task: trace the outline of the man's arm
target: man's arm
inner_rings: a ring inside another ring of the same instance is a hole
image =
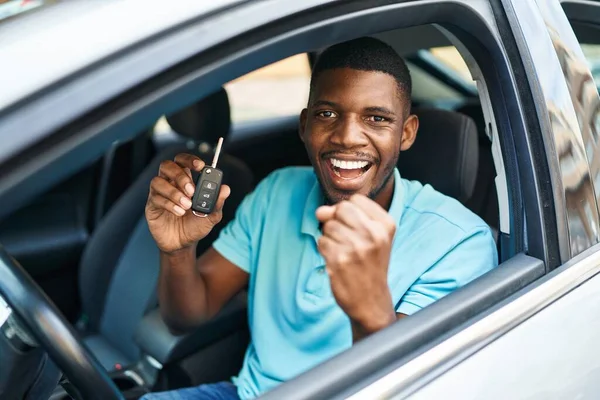
[[[497,256],[495,244],[490,229],[479,226],[467,233],[462,232],[456,243],[409,288],[396,309],[387,281],[391,247],[395,231],[394,222],[386,212],[373,201],[364,196],[354,195],[350,199],[331,206],[324,206],[317,210],[317,218],[323,222],[323,235],[319,240],[319,250],[325,259],[333,293],[337,302],[350,319],[354,342],[390,325],[398,319],[416,312],[485,273],[497,265]]]
[[[158,294],[161,313],[168,326],[174,331],[186,330],[215,315],[221,307],[247,284],[249,275],[251,241],[248,227],[254,225],[253,218],[263,210],[255,206],[252,200],[256,195],[247,196],[239,207],[233,222],[224,228],[225,242],[228,246],[228,260],[212,247],[196,260],[196,247],[222,219],[222,207],[231,190],[227,185],[222,185],[213,212],[205,217],[195,216],[190,210],[195,187],[192,178],[191,170],[201,171],[205,163],[193,154],[178,154],[173,161],[167,159],[161,163],[158,174],[151,182],[145,213],[149,229],[160,251],[160,270],[158,286]]]
[[[249,274],[226,259],[212,247],[196,260],[195,247],[190,247],[174,253],[161,253],[161,266],[158,291],[161,314],[168,327],[174,332],[186,331],[215,316],[230,299],[248,284]]]
[[[373,333],[390,325],[398,320],[403,318],[407,316],[406,314],[398,313],[394,313],[394,316],[390,318],[388,322],[382,325],[370,329],[360,324],[353,322],[351,324],[352,328],[353,344]]]
[[[490,230],[481,227],[467,234],[439,260],[420,276],[418,280],[412,285],[404,295],[398,307],[395,311],[395,318],[391,318],[383,323],[379,322],[372,326],[372,321],[379,321],[374,319],[362,324],[353,323],[352,327],[353,337],[355,342],[368,335],[386,327],[397,320],[424,308],[477,278],[497,266],[497,254],[495,244]],[[376,312],[370,315],[377,316]]]
[[[371,199],[361,195],[354,195],[349,199],[332,206],[322,206],[317,211],[317,217],[323,224],[323,235],[318,242],[319,249],[326,262],[326,268],[329,275],[332,291],[338,304],[350,319],[353,338],[354,342],[395,322],[397,318],[387,280],[391,248],[396,228],[395,222],[387,212]]]

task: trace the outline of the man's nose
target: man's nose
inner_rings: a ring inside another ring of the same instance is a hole
[[[368,140],[361,123],[356,118],[346,117],[341,122],[334,131],[330,139],[332,143],[346,148],[362,147],[368,144]]]

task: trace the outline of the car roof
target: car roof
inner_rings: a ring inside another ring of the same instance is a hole
[[[97,1],[79,0],[43,6],[0,23],[0,52],[2,60],[0,64],[0,111],[47,86],[66,78],[80,70],[141,41],[146,41],[170,28],[212,13],[235,4],[244,2],[244,0],[213,0],[209,1],[181,0],[170,2],[151,0],[114,0]]]

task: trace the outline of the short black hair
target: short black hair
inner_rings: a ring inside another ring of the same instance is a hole
[[[406,101],[408,110],[410,110],[412,86],[412,81],[410,72],[405,62],[399,54],[390,46],[381,40],[371,37],[363,37],[336,44],[324,50],[319,56],[312,70],[310,87],[311,93],[318,77],[323,71],[341,68],[347,68],[365,71],[374,71],[386,73],[394,77],[398,85],[399,93]]]

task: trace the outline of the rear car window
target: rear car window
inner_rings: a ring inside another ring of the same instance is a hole
[[[467,65],[457,49],[453,46],[444,46],[442,47],[429,48],[429,53],[436,59],[462,78],[467,83],[476,86]]]
[[[224,85],[229,97],[233,123],[287,116],[296,115],[305,107],[308,99],[310,76],[311,72],[307,54],[303,53],[282,60],[249,73]]]
[[[302,53],[279,61],[249,73],[229,82],[223,86],[227,92],[229,100],[232,120],[233,124],[272,118],[288,116],[298,116],[300,112],[306,105],[308,100],[311,70],[307,53]],[[160,140],[167,140],[174,137],[173,132],[166,119],[163,115],[155,125],[153,131],[154,138]]]

